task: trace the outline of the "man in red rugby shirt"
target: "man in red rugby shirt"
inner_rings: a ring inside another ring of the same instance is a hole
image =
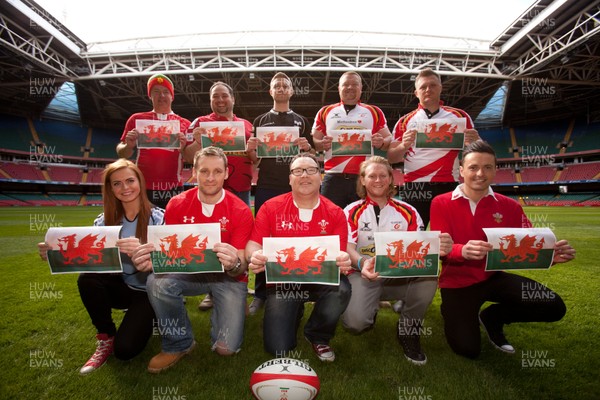
[[[152,102],[153,110],[134,114],[128,119],[121,138],[116,150],[119,157],[124,158],[132,157],[137,146],[137,141],[139,133],[136,127],[136,120],[179,121],[180,129],[178,133],[180,145],[180,149],[161,149],[157,148],[149,149],[144,148],[138,149],[136,163],[143,173],[146,180],[146,187],[149,200],[159,207],[165,208],[170,198],[184,190],[181,175],[184,160],[192,162],[193,152],[186,147],[193,142],[186,141],[185,133],[190,125],[190,121],[174,113],[171,108],[174,97],[174,87],[172,81],[163,74],[155,74],[149,78],[147,85],[147,93]]]
[[[283,357],[297,346],[297,330],[304,311],[304,301],[315,301],[314,308],[304,328],[304,336],[311,343],[313,350],[321,361],[332,362],[335,358],[335,354],[329,343],[334,335],[338,320],[349,302],[351,291],[347,276],[351,268],[350,256],[345,252],[348,237],[347,222],[342,209],[320,194],[321,177],[318,162],[315,156],[309,153],[302,153],[294,158],[290,166],[290,180],[291,192],[275,197],[265,202],[256,216],[255,226],[245,252],[250,270],[256,274],[264,271],[268,256],[262,255],[263,239],[271,237],[304,237],[330,235],[339,235],[340,253],[335,262],[341,273],[339,286],[307,284],[290,287],[283,285],[267,285],[267,297],[265,305],[263,328],[264,346],[266,351],[278,357]]]
[[[210,292],[215,300],[211,318],[211,336],[212,350],[221,355],[233,355],[241,349],[245,317],[247,288],[247,277],[244,250],[253,226],[252,213],[248,206],[232,193],[223,189],[223,184],[227,177],[227,158],[221,149],[216,147],[208,147],[196,153],[194,161],[194,172],[199,185],[174,197],[169,203],[165,212],[165,225],[180,224],[219,223],[221,227],[221,243],[216,243],[213,249],[226,272],[216,273],[150,275],[147,284],[149,299],[155,311],[159,326],[169,321],[177,321],[177,325],[162,335],[162,351],[151,360],[148,367],[149,372],[157,373],[174,365],[184,356],[193,350],[195,343],[191,324],[185,308],[184,296],[193,296]],[[152,269],[151,253],[154,249],[154,245],[149,243],[138,248],[132,257],[135,267],[141,271],[148,271]]]

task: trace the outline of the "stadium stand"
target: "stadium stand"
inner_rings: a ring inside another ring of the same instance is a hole
[[[119,141],[121,134],[120,132],[98,129],[93,129],[92,134],[91,147],[93,150],[90,155],[91,158],[95,158],[116,159],[116,146]]]
[[[511,168],[501,168],[497,170],[495,181],[496,184],[506,184],[513,183],[517,181],[514,170]]]
[[[578,121],[575,125],[573,132],[571,136],[567,150],[568,153],[572,153],[576,152],[598,150],[600,139],[600,123],[596,123],[588,124],[583,121]]]
[[[84,156],[82,150],[85,146],[87,134],[87,129],[74,124],[63,122],[43,120],[45,121],[35,121],[34,126],[37,134],[41,142],[45,144],[48,153],[57,155],[81,157]]]
[[[479,134],[481,138],[489,143],[494,149],[496,153],[497,158],[513,158],[512,146],[511,142],[509,129],[498,128],[496,129],[492,129],[480,130]]]
[[[570,164],[565,166],[560,176],[559,181],[573,181],[590,180],[595,178],[600,172],[600,162],[585,162],[587,163],[574,164]]]
[[[61,182],[80,183],[82,178],[82,171],[80,167],[72,167],[58,166],[55,165],[48,167],[48,173],[52,181],[57,182]]]
[[[30,152],[33,142],[27,120],[24,118],[5,115],[0,115],[2,122],[0,125],[0,148],[19,151]]]
[[[42,173],[39,166],[34,164],[24,163],[2,162],[0,165],[0,169],[7,173],[12,179],[27,180],[31,180],[46,181],[46,179]]]
[[[552,182],[557,168],[550,166],[544,166],[542,167],[533,167],[523,168],[520,170],[521,174],[522,182]]]
[[[569,121],[563,120],[549,123],[537,124],[517,127],[514,129],[517,145],[519,148],[519,154],[521,157],[526,156],[532,157],[541,156],[559,153],[560,145],[564,140],[569,126]]]

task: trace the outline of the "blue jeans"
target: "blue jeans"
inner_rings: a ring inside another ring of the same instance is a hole
[[[286,352],[294,349],[297,344],[297,331],[303,315],[304,303],[308,301],[315,301],[313,310],[304,328],[304,335],[313,344],[328,344],[334,335],[339,318],[345,310],[351,297],[351,287],[346,276],[342,274],[339,286],[318,285],[310,284],[275,284],[267,288],[267,297],[265,308],[263,325],[264,345],[266,351],[278,357],[285,356]]]
[[[218,347],[230,352],[239,352],[242,343],[245,318],[247,287],[246,282],[240,282],[222,273],[214,274],[181,274],[159,275],[151,274],[147,281],[147,290],[149,298],[156,315],[154,333],[162,335],[162,350],[167,353],[175,353],[185,351],[191,347],[194,339],[191,324],[183,300],[185,296],[194,296],[211,292],[214,306],[211,315],[211,341],[213,351]]]

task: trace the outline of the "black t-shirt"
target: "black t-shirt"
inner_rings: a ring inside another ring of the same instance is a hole
[[[282,155],[281,157],[273,158],[262,158],[259,165],[259,172],[258,176],[257,187],[262,188],[286,190],[290,190],[289,181],[289,166],[294,155]],[[298,126],[300,137],[305,137],[309,142],[311,146],[314,146],[307,119],[293,111],[279,112],[271,110],[261,115],[255,119],[253,124],[255,133],[257,127],[278,126]]]

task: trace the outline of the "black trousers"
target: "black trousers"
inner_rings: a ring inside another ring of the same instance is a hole
[[[543,285],[533,280],[519,275],[502,272],[497,272],[487,280],[467,287],[454,289],[444,288],[440,289],[442,299],[441,310],[444,321],[445,336],[449,345],[455,353],[470,358],[476,358],[480,352],[480,344],[479,314],[481,306],[487,301],[496,303],[486,308],[486,314],[495,326],[501,327],[505,324],[516,322],[551,322],[560,320],[566,314],[566,307],[560,296]]]
[[[82,301],[98,333],[104,333],[115,337],[114,346],[114,354],[118,359],[129,360],[143,351],[153,331],[153,321],[155,316],[145,291],[134,290],[125,284],[120,274],[80,274],[78,281],[78,287]],[[119,309],[127,309],[118,331],[112,319],[112,308]]]

